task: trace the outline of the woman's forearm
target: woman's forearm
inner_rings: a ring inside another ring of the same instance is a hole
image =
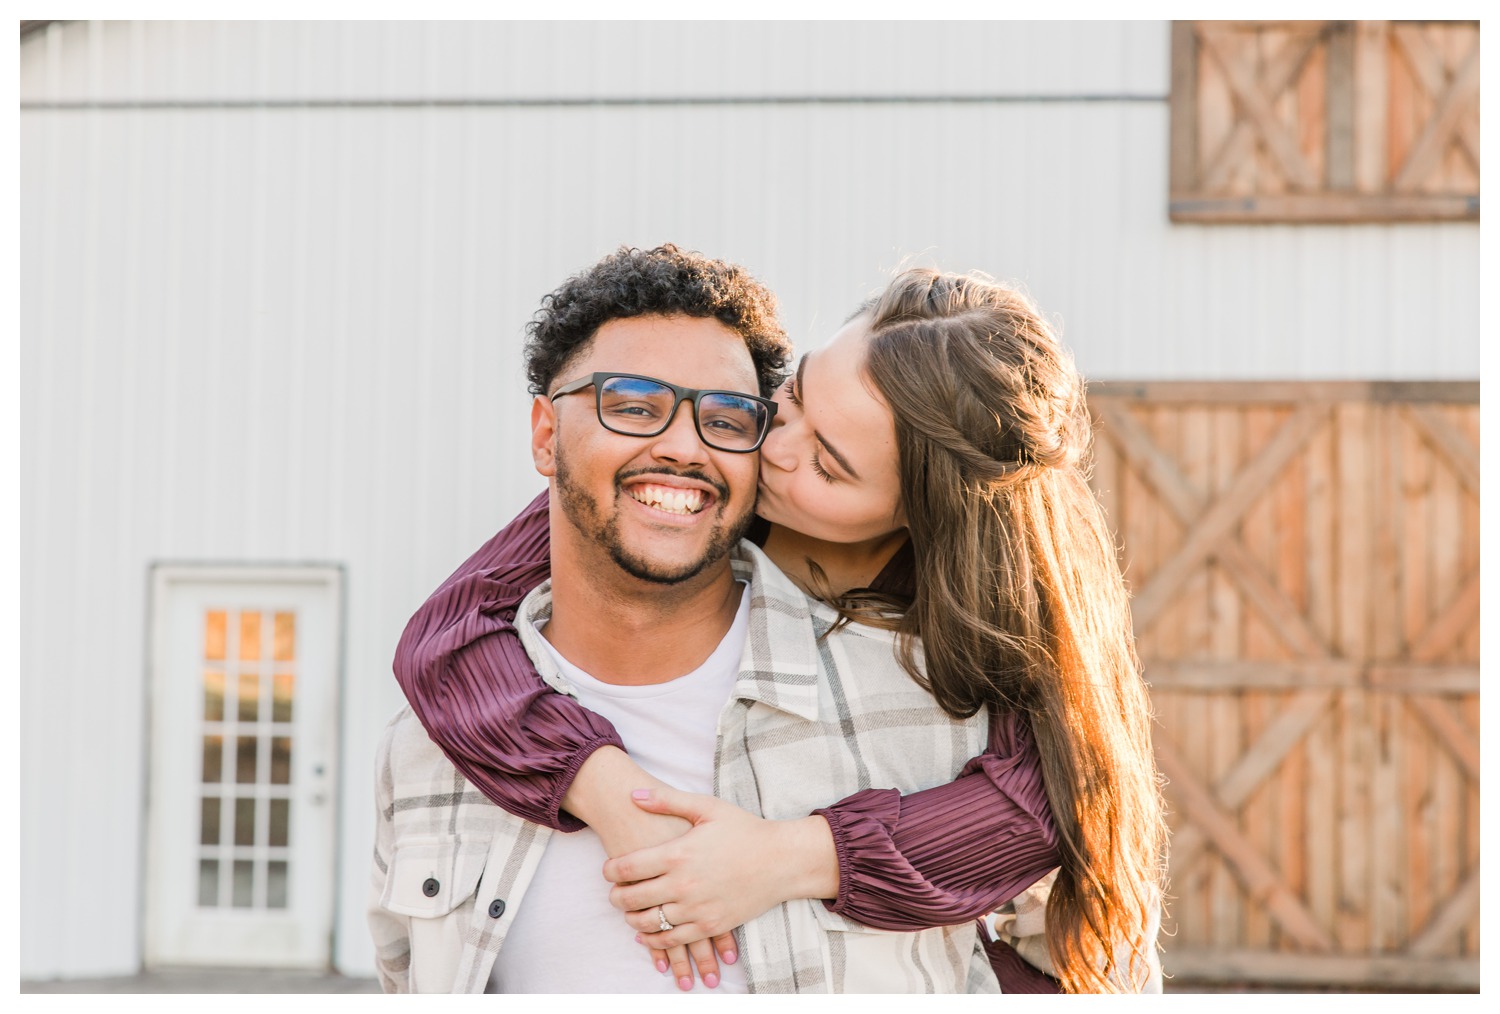
[[[777,822],[781,839],[780,866],[787,884],[784,901],[795,898],[834,899],[839,895],[840,866],[835,839],[829,824],[823,816],[814,814],[804,818]]]
[[[622,749],[606,746],[593,752],[578,770],[562,800],[562,807],[591,827],[599,836],[607,854],[614,857],[675,838],[689,829],[690,823],[681,817],[650,813],[635,805],[632,794],[637,791],[664,788],[666,784],[640,767]]]

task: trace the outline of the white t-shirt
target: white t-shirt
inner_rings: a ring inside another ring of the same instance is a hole
[[[493,968],[486,992],[529,993],[679,993],[671,973],[657,973],[647,949],[633,940],[636,933],[607,899],[610,885],[601,872],[608,857],[596,832],[588,828],[572,833],[553,833]],[[547,645],[581,704],[612,722],[636,763],[660,779],[690,792],[712,793],[718,719],[736,682],[748,630],[750,597],[742,583],[741,600],[734,624],[701,667],[667,683],[625,687],[601,682],[576,667]],[[710,991],[695,981],[693,993],[746,993],[742,964],[720,963],[721,985]]]

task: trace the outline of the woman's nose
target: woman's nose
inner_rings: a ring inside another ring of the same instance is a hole
[[[794,427],[790,421],[777,416],[773,421],[761,448],[762,465],[768,464],[782,471],[790,471],[794,466],[796,458],[791,445]]]

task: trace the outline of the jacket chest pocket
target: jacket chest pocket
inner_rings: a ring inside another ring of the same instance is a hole
[[[491,842],[488,838],[456,836],[407,839],[396,843],[380,905],[389,911],[409,918],[410,970],[412,992],[451,992],[463,954],[464,927],[472,915],[472,903],[484,872]]]

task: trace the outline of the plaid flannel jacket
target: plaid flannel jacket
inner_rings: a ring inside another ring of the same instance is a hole
[[[806,596],[752,544],[742,541],[731,559],[736,577],[749,582],[750,628],[735,688],[719,719],[714,794],[758,815],[774,819],[801,817],[832,800],[868,787],[894,787],[907,792],[947,782],[986,745],[986,716],[954,721],[899,667],[892,632],[851,624],[819,641],[838,616]],[[377,827],[369,910],[380,978],[386,991],[481,992],[552,831],[505,813],[469,785],[431,742],[408,706],[385,729],[377,759]],[[820,901],[799,899],[774,907],[735,932],[751,992],[998,992],[998,986],[973,923],[906,933],[871,929],[828,911]],[[555,690],[572,693],[533,626],[551,614],[550,582],[523,601],[516,626],[541,675]]]

